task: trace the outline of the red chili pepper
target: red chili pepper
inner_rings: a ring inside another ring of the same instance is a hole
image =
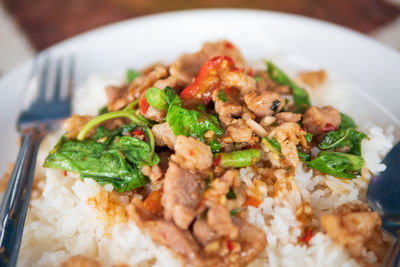
[[[195,154],[193,150],[190,150],[189,153],[190,156],[193,156]]]
[[[146,114],[148,109],[149,105],[145,97],[144,96],[140,102],[140,110],[143,115]]]
[[[219,154],[215,160],[214,163],[214,167],[216,167],[220,165],[221,159],[221,154]]]
[[[250,67],[247,73],[249,76],[253,76],[253,69],[251,68]]]
[[[252,206],[257,208],[261,203],[261,201],[257,198],[251,196],[247,196],[245,202],[244,201],[243,206]]]
[[[143,131],[141,130],[136,130],[131,132],[133,133],[131,134],[136,135],[143,135]]]
[[[305,243],[309,242],[309,241],[312,237],[312,230],[310,229],[308,229],[305,235],[301,240],[303,242],[307,242]]]
[[[227,247],[229,251],[229,253],[233,253],[232,252],[234,249],[234,245],[232,241],[228,240],[227,241]]]
[[[68,175],[67,170],[64,170],[63,172],[64,176],[67,176]]]
[[[323,128],[322,131],[325,132],[329,132],[335,130],[335,128],[331,123],[327,123]]]
[[[234,90],[233,87],[227,87],[224,89],[226,94],[231,94],[233,91]]]
[[[189,99],[194,102],[203,102],[207,104],[211,99],[211,95],[213,90],[218,88],[220,84],[220,79],[219,74],[221,70],[227,68],[230,70],[234,68],[234,61],[230,57],[226,56],[218,56],[209,60],[203,64],[194,82],[186,87],[181,93],[180,95],[182,99]]]
[[[232,43],[228,42],[226,42],[225,45],[226,48],[229,49],[233,48],[234,46]]]

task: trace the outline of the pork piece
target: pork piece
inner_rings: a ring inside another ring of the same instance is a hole
[[[149,105],[145,114],[141,113],[144,117],[150,120],[158,122],[163,122],[167,112],[166,110],[160,110],[154,107]]]
[[[209,189],[207,190],[206,195],[207,201],[218,203],[219,203],[222,196],[226,196],[226,195],[229,191],[231,186],[236,185],[240,185],[239,174],[237,170],[227,170],[222,176],[222,177],[214,179],[211,184]]]
[[[303,117],[303,123],[308,132],[309,132],[315,136],[319,136],[324,135],[326,131],[332,130],[336,130],[339,128],[341,121],[341,117],[339,111],[332,107],[328,106],[322,108],[311,106],[305,113]]]
[[[313,88],[315,88],[325,82],[326,78],[327,78],[327,74],[325,70],[320,70],[318,71],[300,72],[299,74],[299,78],[301,82],[308,85]]]
[[[175,62],[171,66],[169,70],[172,76],[177,78],[177,80],[182,82],[186,84],[186,85],[190,84],[197,74],[201,66],[208,60],[214,57],[224,55],[231,57],[235,62],[237,67],[244,67],[245,62],[238,48],[233,45],[227,41],[212,42],[214,43],[209,42],[205,43],[200,51],[196,53],[183,55]]]
[[[161,124],[157,124],[152,127],[152,132],[154,136],[156,146],[163,146],[167,145],[170,149],[174,149],[174,148],[176,141],[176,137],[173,132],[171,128],[169,126],[168,122],[166,122]]]
[[[66,262],[62,263],[61,267],[101,267],[101,264],[97,261],[91,258],[82,256],[81,255],[77,255],[75,256],[71,256]]]
[[[258,140],[257,136],[253,136],[253,132],[252,130],[243,119],[238,119],[235,123],[230,125],[226,130],[226,135],[223,140],[223,141],[227,143],[240,142],[246,142],[250,144],[255,144]]]
[[[166,171],[167,171],[170,154],[171,153],[165,152],[160,152],[162,153],[158,153],[159,159],[160,157],[160,162],[156,165],[152,166],[149,172],[148,176],[152,182],[156,182],[163,178]]]
[[[177,226],[186,230],[194,218],[200,211],[200,203],[202,202],[205,185],[204,178],[198,174],[195,174],[179,167],[175,162],[171,161],[169,163],[169,167],[165,176],[164,187],[164,193],[162,197],[162,204],[165,210],[164,217],[168,220],[173,220]]]
[[[250,92],[244,96],[244,100],[247,106],[256,116],[261,117],[269,116],[281,110],[285,104],[285,99],[281,97],[277,92],[266,91],[258,95],[256,92]]]
[[[134,198],[131,203],[126,208],[128,215],[137,224],[139,228],[147,230],[154,241],[171,249],[176,253],[183,257],[187,262],[200,262],[202,261],[199,255],[201,251],[200,247],[193,238],[188,230],[179,229],[174,223],[166,221],[153,215],[143,208],[142,202]]]
[[[63,122],[62,129],[67,132],[66,137],[69,139],[76,139],[80,131],[86,123],[93,119],[93,116],[85,116],[74,114]],[[97,127],[93,127],[84,137],[89,138],[93,136],[96,131]]]
[[[172,88],[180,87],[184,87],[185,85],[177,79],[178,78],[174,76],[170,76],[164,79],[161,79],[155,82],[153,86],[155,87],[163,90],[168,86]]]
[[[290,112],[282,112],[275,114],[276,122],[278,125],[282,125],[283,123],[290,122],[296,123],[301,120],[301,114],[298,114]]]
[[[207,214],[207,222],[210,228],[217,233],[218,236],[224,236],[229,238],[232,240],[237,240],[239,233],[238,227],[233,224],[231,219],[230,212],[225,206],[221,205],[214,205],[210,207],[210,208]]]
[[[260,230],[248,223],[243,219],[236,216],[232,219],[234,224],[239,230],[239,238],[238,240],[241,246],[240,257],[240,266],[244,266],[253,261],[257,257],[259,253],[265,249],[266,245],[266,236],[264,232]]]
[[[135,99],[140,99],[146,90],[150,87],[157,81],[168,76],[168,72],[167,67],[160,65],[156,65],[150,70],[142,76],[139,77],[134,80],[130,85],[127,92],[127,96],[123,96],[128,99],[129,103]]]
[[[242,71],[233,71],[227,70],[221,73],[221,79],[224,85],[228,87],[234,87],[240,90],[240,93],[243,95],[247,94],[256,90],[256,82],[254,78]]]
[[[326,230],[327,234],[334,240],[347,248],[352,256],[356,258],[361,258],[363,247],[373,251],[380,261],[382,260],[386,249],[383,244],[381,230],[381,221],[379,215],[375,212],[370,211],[367,204],[357,204],[347,203],[336,208],[332,215],[323,214],[320,219],[322,227]]]
[[[290,90],[289,86],[285,85],[282,85],[278,84],[271,79],[266,71],[257,71],[254,76],[260,77],[261,78],[256,84],[256,91],[259,95],[260,94],[266,91],[272,91],[281,94],[290,94]]]
[[[281,146],[281,151],[286,160],[292,167],[296,168],[299,162],[299,160],[296,146],[300,143],[301,139],[303,139],[306,132],[302,130],[298,124],[291,122],[287,122],[277,127],[270,133],[269,138],[271,139],[275,137]]]
[[[218,114],[220,120],[223,125],[226,126],[230,125],[234,119],[233,120],[233,116],[239,117],[242,113],[242,107],[238,101],[237,100],[237,94],[231,93],[225,93],[226,99],[226,101],[223,101],[219,96],[221,90],[214,90],[212,93],[212,99],[214,103],[215,110]]]
[[[185,169],[194,171],[197,170],[201,171],[207,169],[211,167],[213,162],[213,156],[211,150],[209,146],[196,139],[192,137],[178,136],[174,147],[175,153],[171,158],[173,160],[181,167]]]
[[[217,235],[210,227],[205,219],[197,219],[193,225],[193,234],[196,240],[203,246],[207,245],[210,242],[217,239]]]
[[[118,110],[122,108],[128,104],[128,100],[127,99],[123,97],[126,92],[128,88],[127,85],[117,86],[110,86],[112,85],[105,87],[105,92],[107,97],[108,109],[113,111]]]

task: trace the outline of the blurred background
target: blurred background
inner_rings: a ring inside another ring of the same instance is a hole
[[[246,8],[285,12],[307,16],[335,23],[368,35],[395,48],[400,51],[400,0],[170,0],[166,1],[158,0],[0,0],[0,75],[5,73],[39,51],[58,42],[75,35],[106,24],[145,15],[169,11],[202,8],[220,8],[224,7],[237,8]]]

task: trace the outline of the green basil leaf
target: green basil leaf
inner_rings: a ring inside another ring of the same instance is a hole
[[[347,115],[343,113],[340,113],[341,118],[341,122],[339,128],[340,129],[356,128],[356,125],[353,119]]]
[[[288,85],[290,88],[292,92],[294,100],[297,110],[297,112],[302,113],[308,108],[311,106],[311,102],[308,95],[307,91],[300,87],[291,80],[286,74],[270,61],[266,62],[267,67],[267,71],[270,78],[277,83],[281,85]]]
[[[278,142],[276,138],[273,138],[271,139],[267,137],[265,137],[262,139],[262,143],[268,147],[269,149],[270,150],[275,153],[281,154],[281,146],[279,142]]]
[[[336,131],[331,131],[326,134],[319,145],[318,145],[320,149],[327,150],[335,150],[342,147],[348,147],[349,149],[348,153],[357,155],[361,155],[361,141],[367,137],[364,133],[356,131],[352,128],[347,128],[349,129],[344,129]]]
[[[141,76],[141,73],[132,69],[128,69],[126,73],[126,79],[128,83],[129,81],[129,83],[133,81],[138,77]]]
[[[224,89],[220,90],[218,94],[218,98],[223,102],[227,102],[228,99]]]
[[[364,163],[364,159],[360,156],[343,153],[335,152],[321,151],[315,159],[306,163],[308,167],[319,171],[323,173],[331,175],[342,178],[349,178],[347,179],[355,178],[356,176],[361,174],[361,169]]]
[[[226,198],[229,199],[236,199],[236,195],[232,187],[230,187],[229,191],[226,195]]]

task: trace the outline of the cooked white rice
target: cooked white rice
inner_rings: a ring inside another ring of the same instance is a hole
[[[58,266],[72,255],[82,255],[95,258],[107,266],[125,263],[131,265],[177,266],[179,263],[166,248],[155,245],[149,236],[142,233],[134,223],[117,217],[111,220],[90,200],[102,193],[113,189],[108,186],[103,188],[91,179],[81,180],[69,173],[65,177],[63,171],[51,169],[39,169],[41,180],[37,182],[38,188],[34,193],[28,213],[18,266]],[[320,232],[313,236],[308,245],[297,243],[302,232],[300,223],[296,218],[296,210],[303,201],[309,202],[317,217],[322,213],[330,212],[339,205],[349,201],[356,202],[363,201],[368,182],[371,176],[367,169],[373,172],[381,171],[386,167],[380,163],[382,157],[392,147],[393,137],[390,132],[376,126],[364,130],[370,138],[363,141],[363,156],[365,160],[365,167],[361,178],[348,181],[328,176],[313,175],[312,171],[305,171],[301,165],[297,169],[292,183],[294,190],[283,190],[279,198],[266,197],[258,208],[248,207],[247,220],[261,229],[266,233],[268,244],[263,254],[250,266],[357,266],[358,264],[341,246],[333,242],[328,235]],[[74,105],[75,112],[79,114],[96,114],[98,109],[106,103],[103,87],[109,84],[119,84],[121,77],[115,77],[91,77],[85,84],[78,88]],[[328,81],[325,86],[324,93],[312,94],[314,104],[327,104],[325,99],[338,99],[335,94],[340,97],[341,109],[347,111],[346,91],[342,82]],[[48,152],[62,133],[58,132],[46,138],[41,147],[38,163],[42,163]],[[240,169],[241,180],[250,186],[255,175],[251,168]],[[372,252],[364,251],[365,258],[372,263],[377,259]],[[276,172],[278,179],[285,178]],[[317,219],[314,226],[319,227]]]

